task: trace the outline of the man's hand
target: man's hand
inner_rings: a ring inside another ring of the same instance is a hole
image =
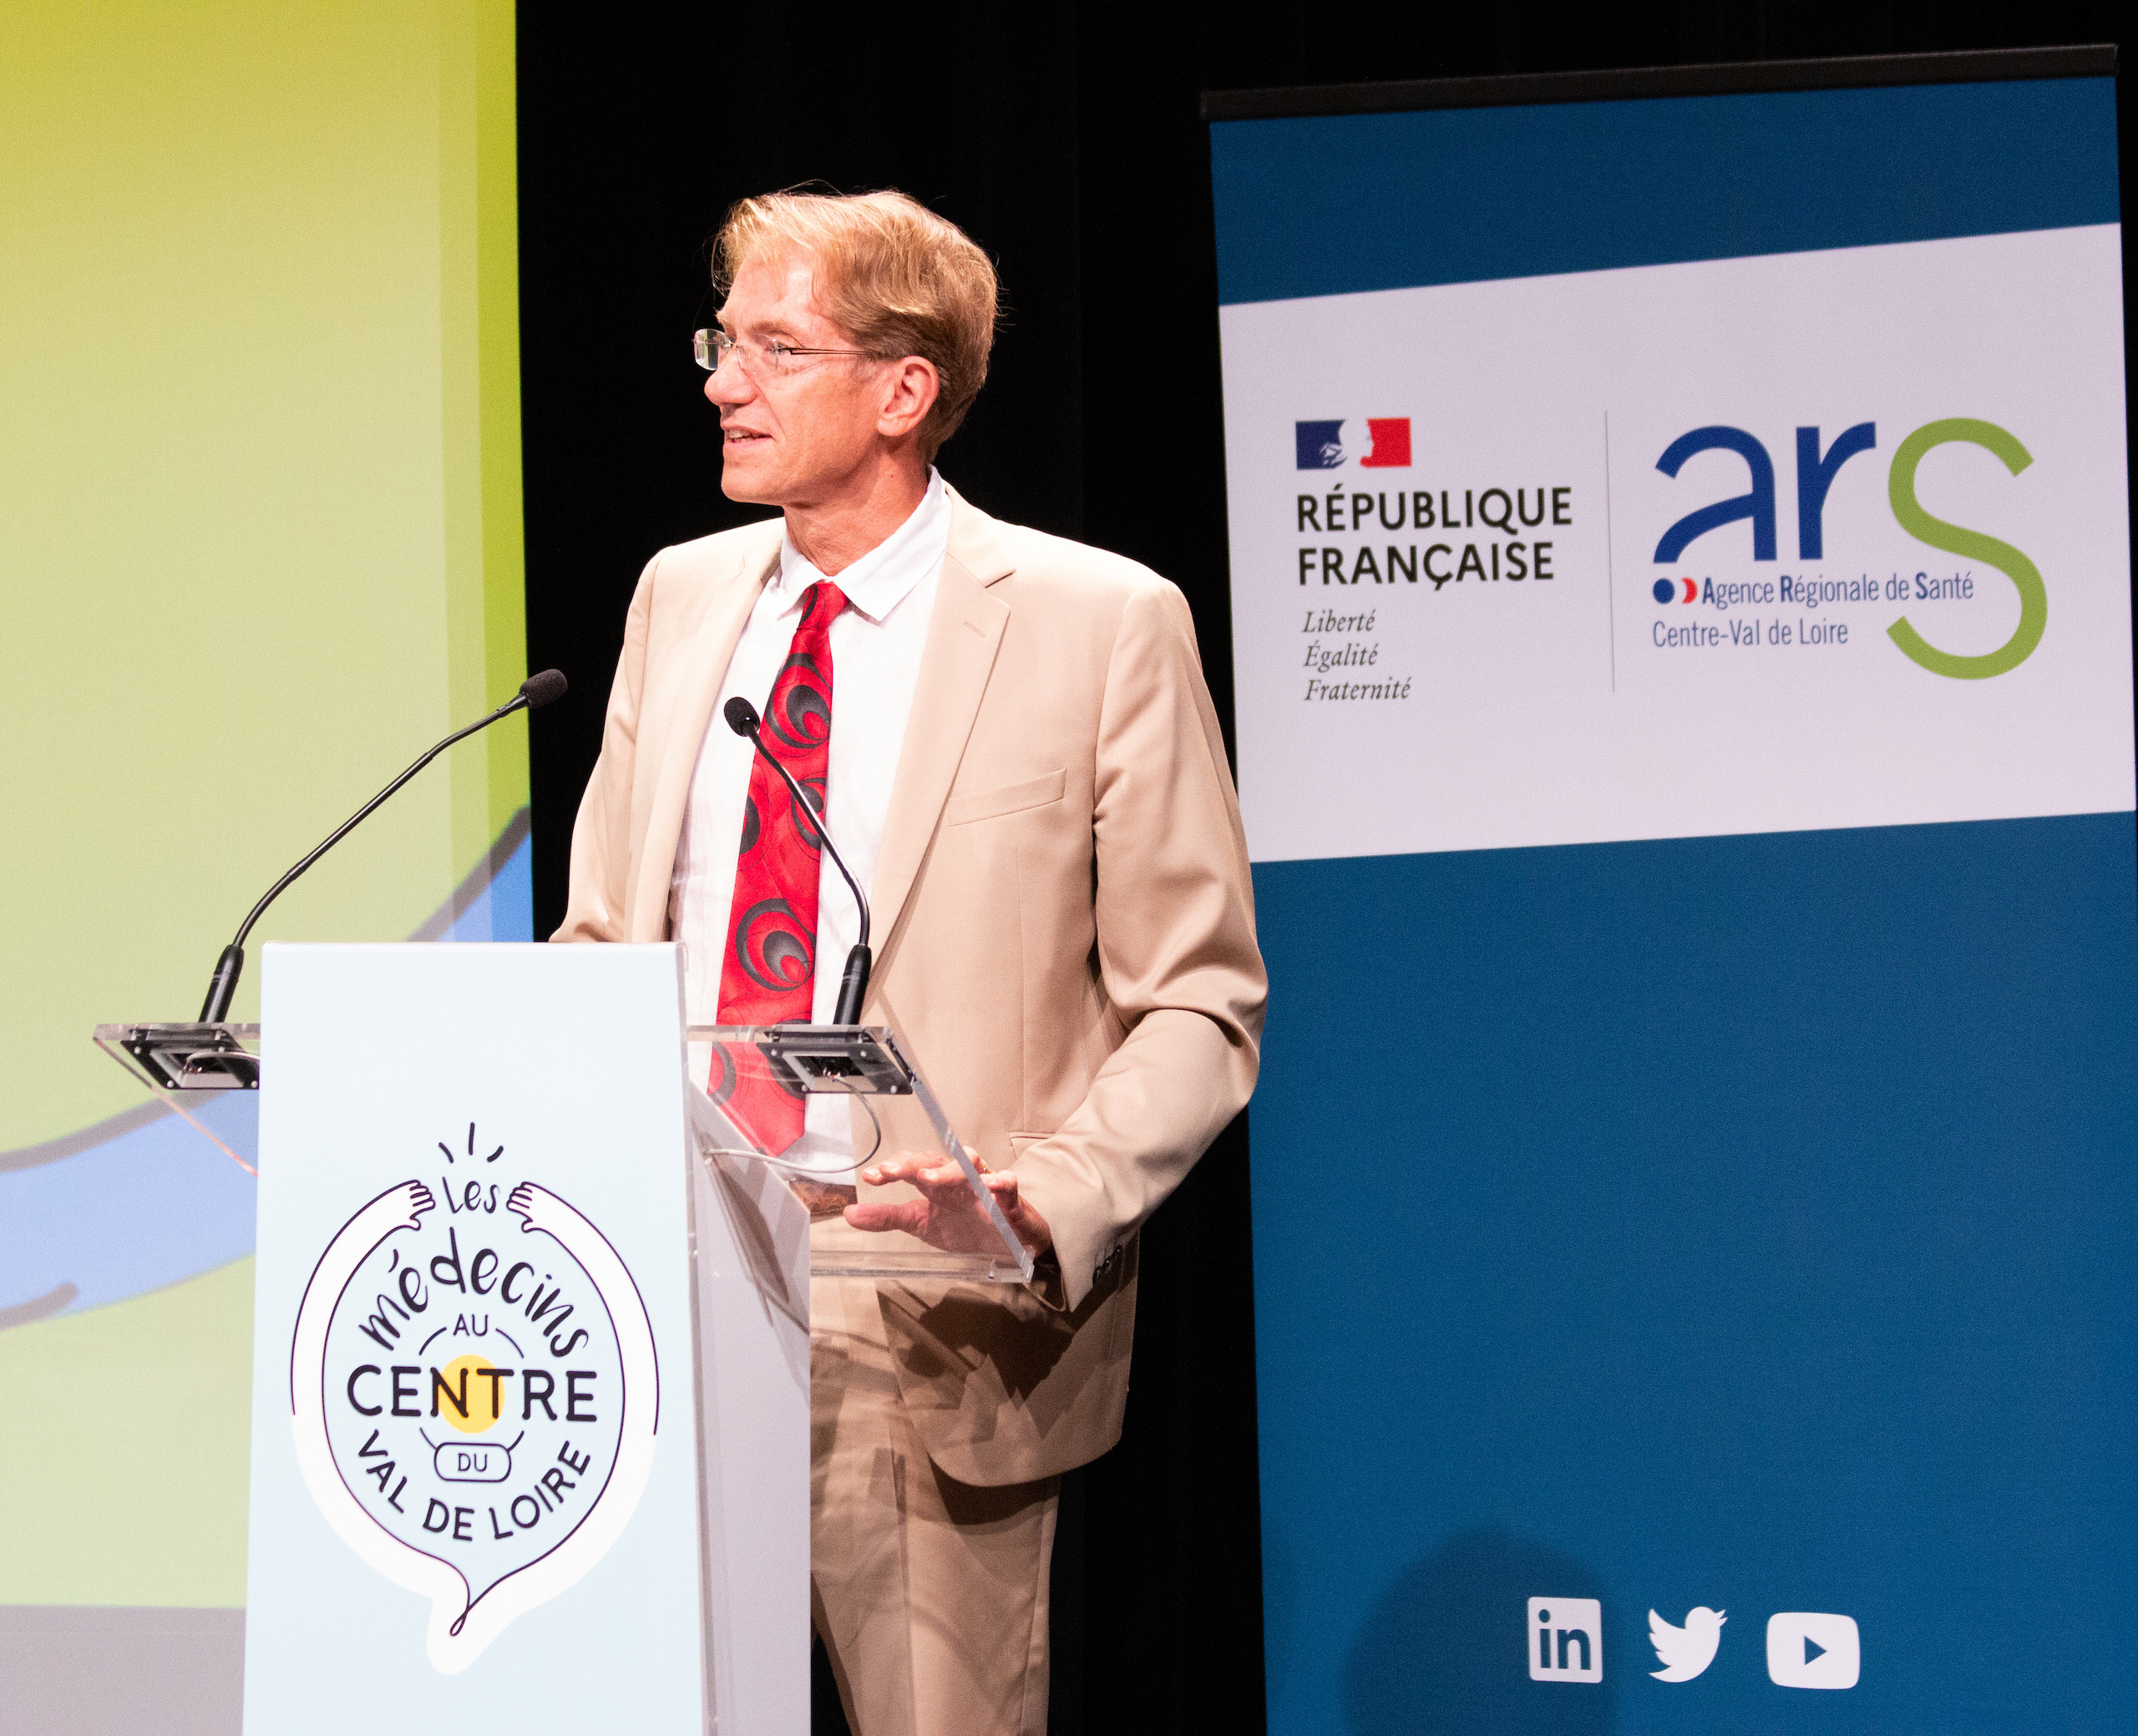
[[[992,1252],[1000,1247],[1000,1237],[973,1196],[961,1168],[948,1156],[933,1159],[907,1153],[867,1167],[859,1172],[862,1181],[874,1186],[904,1181],[919,1190],[921,1198],[891,1202],[863,1202],[846,1207],[844,1217],[854,1227],[869,1231],[904,1231],[939,1248],[958,1253]],[[975,1162],[1010,1227],[1036,1259],[1051,1247],[1051,1230],[1040,1213],[1021,1198],[1016,1175],[990,1172],[975,1156]]]

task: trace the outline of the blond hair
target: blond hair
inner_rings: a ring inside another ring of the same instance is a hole
[[[918,431],[921,457],[928,463],[958,427],[984,384],[999,312],[997,275],[987,256],[962,230],[904,194],[887,190],[851,195],[784,191],[742,200],[731,209],[714,242],[714,285],[724,295],[750,257],[792,249],[811,261],[816,305],[873,358],[921,356],[935,367],[940,394]]]

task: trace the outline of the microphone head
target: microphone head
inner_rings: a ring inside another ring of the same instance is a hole
[[[568,690],[568,681],[560,671],[552,668],[531,676],[520,686],[519,695],[526,700],[529,709],[538,709],[563,696]]]
[[[752,737],[757,734],[760,721],[759,716],[752,704],[746,698],[738,696],[730,699],[723,708],[723,715],[730,729],[739,736]]]

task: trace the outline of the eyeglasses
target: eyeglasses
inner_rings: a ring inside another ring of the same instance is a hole
[[[796,347],[776,341],[766,342],[736,338],[719,328],[706,328],[693,332],[693,353],[698,365],[710,372],[717,372],[722,363],[739,352],[742,368],[752,377],[782,377],[800,372],[806,364],[797,358],[835,357],[874,359],[869,352],[858,350]]]

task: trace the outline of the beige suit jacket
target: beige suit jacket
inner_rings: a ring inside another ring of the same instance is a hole
[[[900,1029],[962,1137],[996,1168],[1009,1168],[1052,1228],[1060,1282],[1033,1288],[884,1282],[877,1288],[905,1403],[932,1457],[953,1478],[984,1486],[1029,1481],[1087,1462],[1117,1440],[1127,1392],[1135,1302],[1137,1230],[1250,1096],[1266,994],[1239,813],[1184,599],[1174,586],[1126,559],[988,518],[952,493],[951,533],[871,891],[877,961],[864,1019]],[[632,602],[598,762],[575,825],[568,914],[555,940],[647,942],[669,939],[671,881],[695,762],[735,645],[781,550],[781,521],[773,519],[663,550],[646,566]]]

